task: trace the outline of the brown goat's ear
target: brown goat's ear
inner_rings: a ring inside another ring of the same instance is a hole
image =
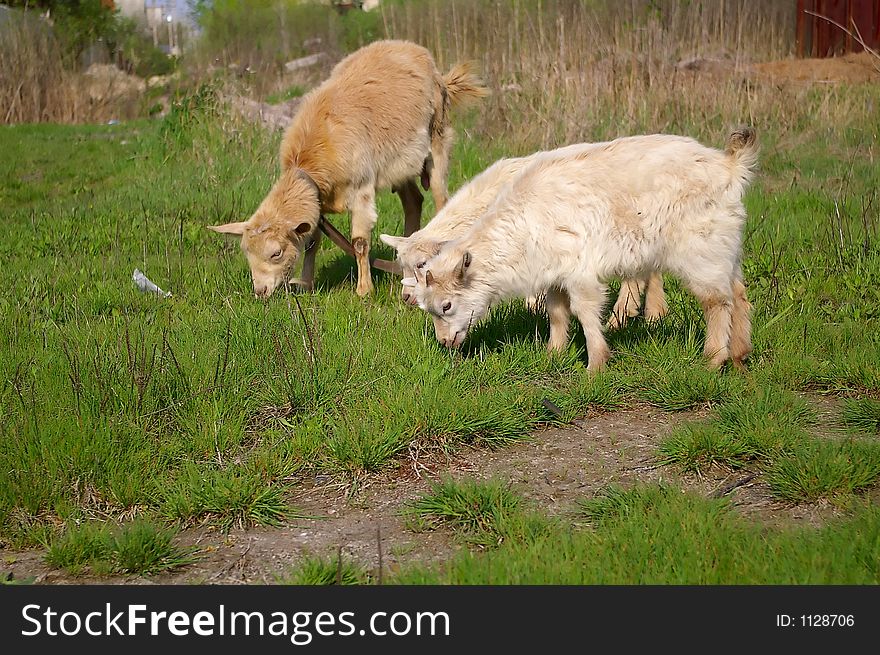
[[[430,286],[434,281],[433,275],[431,271],[427,270],[425,274],[425,286]]]
[[[311,223],[306,222],[302,222],[294,227],[291,227],[288,234],[291,240],[298,241],[303,237],[311,232],[314,228]]]
[[[220,233],[234,235],[243,235],[247,224],[246,220],[243,222],[238,222],[221,225],[210,225],[206,227],[213,231]]]
[[[469,252],[465,252],[462,258],[462,260],[458,269],[458,277],[463,278],[471,263],[471,256]]]

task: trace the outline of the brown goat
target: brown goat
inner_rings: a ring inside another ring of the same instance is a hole
[[[357,294],[364,296],[372,291],[369,256],[370,237],[377,220],[375,191],[391,188],[400,196],[405,216],[405,235],[420,229],[422,198],[417,179],[430,189],[438,210],[447,201],[447,174],[453,134],[449,117],[450,106],[487,95],[487,90],[466,64],[460,64],[442,76],[426,48],[404,41],[378,41],[359,50],[337,63],[327,81],[305,96],[281,144],[281,175],[249,221],[208,227],[217,232],[238,235],[250,265],[255,296],[267,297],[279,286],[288,282],[288,274],[310,241],[315,241],[304,257],[301,283],[312,286],[321,214],[351,211],[351,237],[358,268]]]

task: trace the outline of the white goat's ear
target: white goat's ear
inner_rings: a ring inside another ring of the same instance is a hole
[[[471,264],[472,259],[470,252],[465,252],[463,256],[460,264],[458,270],[458,277],[463,278]]]
[[[425,271],[425,286],[429,286],[433,284],[434,280],[434,276],[430,270]]]
[[[417,278],[413,277],[402,278],[401,282],[402,286],[407,287],[415,287],[417,283]]]
[[[408,237],[404,237],[394,236],[386,234],[380,234],[380,240],[386,244],[397,250],[399,250],[401,246],[408,242]]]
[[[219,233],[242,236],[247,226],[247,221],[231,223],[220,225],[210,225],[206,228]]]
[[[294,241],[299,241],[303,237],[311,232],[315,228],[310,222],[302,222],[297,225],[289,229],[288,234],[289,238]]]

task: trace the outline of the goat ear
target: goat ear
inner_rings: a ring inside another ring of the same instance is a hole
[[[297,225],[289,229],[288,234],[289,238],[293,241],[299,241],[306,235],[313,231],[314,227],[310,222],[302,222]]]
[[[432,272],[428,269],[425,274],[425,286],[429,286],[434,283],[434,278]]]
[[[458,270],[458,277],[463,278],[471,264],[471,255],[469,252],[465,252],[463,256],[460,264]]]
[[[408,237],[393,236],[386,234],[380,234],[380,240],[384,243],[388,245],[397,250],[399,250],[401,246],[406,244],[409,240]]]
[[[240,236],[243,235],[248,223],[244,221],[242,222],[229,223],[221,225],[210,225],[206,227],[213,231],[224,234],[236,235]]]

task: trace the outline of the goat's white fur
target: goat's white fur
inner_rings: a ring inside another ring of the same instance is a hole
[[[460,237],[444,244],[424,268],[417,270],[414,291],[419,305],[433,316],[437,339],[452,348],[461,344],[471,325],[482,319],[492,304],[511,297],[526,297],[546,291],[551,324],[550,349],[561,349],[567,344],[569,311],[576,313],[586,335],[590,370],[598,370],[611,355],[602,333],[600,314],[605,301],[606,279],[640,277],[659,271],[675,274],[701,301],[708,322],[704,353],[716,368],[730,358],[739,366],[751,350],[749,306],[741,273],[741,235],[746,216],[742,199],[757,161],[754,132],[748,128],[731,133],[725,152],[703,146],[691,138],[668,135],[635,136],[538,155],[498,195],[482,217]]]
[[[579,153],[591,144],[577,144],[524,157],[500,159],[458,190],[455,194],[427,225],[410,236],[394,236],[381,233],[380,240],[396,249],[398,261],[403,269],[402,296],[406,303],[415,304],[415,298],[411,288],[415,286],[414,271],[438,253],[442,244],[462,236],[486,211],[503,188],[538,158],[545,155],[560,156]],[[647,293],[645,315],[647,320],[654,321],[665,316],[668,310],[663,287],[662,276],[658,273],[653,273],[645,278],[624,280],[608,322],[610,327],[620,327],[631,317],[636,316],[640,308],[642,295]],[[527,299],[530,307],[538,307],[537,295]]]

